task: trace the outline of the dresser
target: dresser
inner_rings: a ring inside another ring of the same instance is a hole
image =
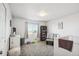
[[[10,38],[10,50],[11,48],[20,47],[20,35],[12,35]]]
[[[10,38],[10,50],[8,51],[8,55],[11,56],[19,56],[20,54],[20,35],[12,35]]]

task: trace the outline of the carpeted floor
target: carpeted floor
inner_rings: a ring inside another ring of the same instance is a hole
[[[37,42],[33,44],[27,44],[29,45],[26,44],[21,47],[21,56],[53,56],[54,54],[54,47],[50,45],[46,45],[46,42]]]

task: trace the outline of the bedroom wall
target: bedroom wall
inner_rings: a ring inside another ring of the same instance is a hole
[[[12,21],[12,27],[16,27],[16,34],[21,35],[19,36],[24,37],[25,31],[25,20],[17,19],[18,18],[13,18]]]
[[[67,16],[62,17],[62,18],[49,21],[48,22],[47,24],[48,28],[48,33],[56,33],[60,34],[60,36],[64,35],[68,35],[79,36],[79,25],[78,27],[79,23],[79,13],[77,13]],[[58,24],[59,22],[63,22],[63,29],[58,29]]]
[[[26,22],[35,23],[40,25],[38,26],[45,25],[45,22],[33,21],[21,18],[13,17],[12,22],[12,27],[16,27],[16,33],[20,35],[22,39],[23,37],[24,39],[25,33],[26,30],[25,29]]]

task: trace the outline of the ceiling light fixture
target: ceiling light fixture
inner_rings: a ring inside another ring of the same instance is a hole
[[[40,11],[39,15],[43,17],[48,15],[46,11],[42,10],[43,11]]]

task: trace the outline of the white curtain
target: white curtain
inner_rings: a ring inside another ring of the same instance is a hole
[[[28,22],[25,22],[25,39],[29,38],[28,37]]]

